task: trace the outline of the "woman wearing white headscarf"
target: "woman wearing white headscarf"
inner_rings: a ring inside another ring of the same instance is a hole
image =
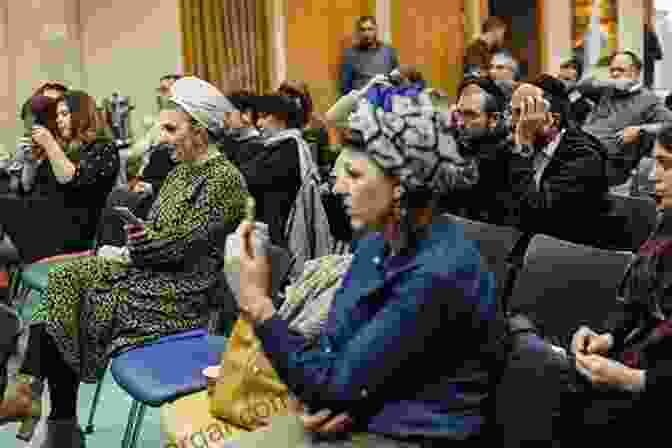
[[[0,407],[0,418],[21,420],[30,424],[39,419],[39,404],[32,397],[33,384],[46,378],[49,383],[52,408],[47,425],[47,437],[43,447],[70,448],[84,446],[76,416],[77,390],[80,382],[96,383],[98,371],[106,365],[109,356],[115,351],[175,332],[204,327],[207,323],[207,291],[211,289],[222,266],[210,229],[223,222],[233,230],[241,220],[248,195],[241,174],[212,144],[221,129],[228,102],[218,90],[201,79],[187,78],[177,82],[170,106],[160,113],[161,142],[172,147],[171,153],[178,164],[165,181],[146,221],[140,225],[127,226],[127,256],[119,258],[88,257],[54,269],[49,274],[48,297],[34,313],[26,359],[15,384],[11,385]]]

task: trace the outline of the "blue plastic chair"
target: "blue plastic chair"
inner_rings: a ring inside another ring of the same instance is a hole
[[[207,388],[207,381],[202,372],[208,366],[218,364],[222,353],[226,346],[226,338],[222,336],[209,336],[206,329],[199,329],[161,338],[155,342],[114,355],[111,361],[111,372],[116,383],[130,395],[133,399],[121,448],[135,448],[137,443],[147,406],[158,407]]]
[[[162,338],[155,342],[114,356],[111,362],[111,371],[116,383],[130,395],[134,401],[130,411],[127,425],[122,443],[122,448],[136,448],[137,442],[147,406],[158,407],[176,400],[181,397],[207,389],[207,381],[201,372],[206,366],[218,364],[225,347],[226,337],[206,335],[208,331],[204,329]],[[273,296],[279,291],[290,271],[292,263],[292,257],[288,250],[272,245],[269,250],[273,274],[271,290]],[[218,297],[219,300],[235,300],[235,297]],[[234,293],[227,288],[229,294]]]

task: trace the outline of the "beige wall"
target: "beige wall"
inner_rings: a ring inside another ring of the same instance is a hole
[[[156,113],[155,89],[158,85],[158,78],[165,74],[181,71],[181,42],[179,18],[178,0],[81,0],[82,48],[86,79],[86,89],[99,100],[108,97],[116,91],[131,97],[137,109],[133,112],[133,127],[136,132],[141,132],[141,123],[144,116]]]
[[[18,118],[20,106],[44,80],[62,80],[74,87],[86,90],[100,101],[117,90],[125,95],[131,96],[137,107],[134,113],[134,128],[138,133],[143,116],[155,113],[155,88],[161,75],[181,71],[181,44],[178,7],[178,0],[0,0],[0,142],[11,150],[22,131],[22,126]]]
[[[20,107],[28,96],[45,80],[63,80],[76,84],[81,83],[81,48],[79,36],[77,0],[37,0],[23,1],[5,0],[0,3],[0,28],[2,32],[2,41],[0,59],[0,94],[3,100],[0,105],[0,142],[12,150],[17,136],[22,132],[18,117]]]

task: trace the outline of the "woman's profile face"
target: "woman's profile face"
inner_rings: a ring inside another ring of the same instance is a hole
[[[65,101],[60,101],[57,106],[57,118],[56,118],[58,129],[60,134],[63,139],[68,140],[72,139],[72,116],[68,107]]]
[[[165,109],[160,112],[159,118],[160,132],[159,143],[174,146],[175,150],[172,158],[177,162],[195,160],[199,155],[202,145],[199,145],[198,138],[198,130],[193,127],[191,121],[191,117],[187,114],[179,110],[169,109]]]
[[[389,223],[394,214],[394,192],[396,187],[394,179],[384,174],[381,168],[364,153],[345,148],[339,158],[335,169],[336,181],[334,192],[343,196],[345,212],[349,215],[352,228],[356,231],[367,229],[378,229]]]

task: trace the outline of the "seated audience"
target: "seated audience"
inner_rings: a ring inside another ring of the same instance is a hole
[[[59,83],[50,82],[42,85],[23,105],[20,116],[24,124],[25,133],[23,137],[19,139],[13,159],[6,168],[11,177],[10,186],[10,190],[16,192],[30,192],[32,189],[37,167],[39,162],[35,156],[39,156],[34,149],[34,145],[32,139],[32,128],[34,124],[33,109],[33,99],[42,96],[56,100],[60,100],[68,89],[63,85]],[[45,110],[46,113],[51,115],[49,126],[50,131],[55,134],[55,118],[56,114],[51,110]]]
[[[331,254],[333,249],[333,242],[327,215],[321,200],[319,171],[300,130],[304,115],[295,102],[282,95],[275,94],[258,97],[256,107],[260,117],[258,123],[263,141],[248,145],[240,167],[251,193],[256,200],[259,220],[268,224],[271,241],[275,244],[289,249],[295,259],[293,276],[298,276],[300,267],[308,260]]]
[[[565,83],[569,99],[571,104],[570,108],[573,115],[573,118],[577,125],[581,126],[584,124],[593,108],[595,107],[595,103],[581,94],[581,92],[577,89],[577,85],[583,74],[582,64],[579,60],[574,58],[566,61],[562,63],[557,77]]]
[[[444,444],[466,446],[476,442],[484,420],[483,404],[489,389],[489,373],[495,358],[492,341],[502,335],[497,324],[497,309],[493,278],[482,265],[476,245],[466,240],[459,225],[434,222],[434,194],[474,185],[474,167],[459,155],[454,141],[436,114],[424,106],[431,100],[408,97],[393,100],[393,112],[385,114],[365,100],[352,117],[347,144],[350,154],[336,188],[345,195],[353,227],[373,229],[372,235],[358,242],[352,264],[334,298],[325,328],[315,346],[307,347],[305,338],[290,331],[287,322],[277,315],[268,292],[268,260],[244,250],[241,256],[241,293],[239,306],[243,315],[253,323],[264,350],[279,375],[303,406],[306,429],[312,433],[309,446],[416,447]],[[323,437],[318,427],[337,426],[342,434],[337,439]],[[438,364],[435,354],[445,352],[447,341],[460,341],[451,346],[451,355]],[[249,240],[254,225],[245,222],[241,229],[244,238]],[[398,136],[399,127],[408,131]]]
[[[245,152],[239,155],[240,168],[252,195],[256,199],[257,215],[259,220],[268,224],[271,240],[275,244],[286,247],[285,225],[301,185],[301,177],[299,145],[305,144],[298,131],[302,122],[302,115],[294,103],[279,94],[255,98],[255,107],[260,117],[257,124],[261,131],[262,141],[246,145]],[[289,136],[295,134],[299,137],[295,138]],[[295,133],[288,132],[291,128]]]
[[[651,152],[651,136],[655,136],[663,125],[672,121],[672,114],[654,92],[644,87],[640,80],[642,68],[642,61],[633,51],[616,52],[611,58],[609,67],[610,79],[605,82],[599,82],[589,77],[577,86],[579,92],[596,103],[596,107],[583,128],[588,133],[598,138],[606,148],[608,153],[608,171],[609,185],[613,186],[625,183],[642,156]]]
[[[456,134],[461,153],[476,157],[480,179],[473,189],[466,191],[462,200],[455,201],[455,193],[449,194],[445,200],[450,208],[464,208],[468,218],[496,224],[515,224],[515,201],[511,184],[511,164],[513,159],[519,157],[513,153],[513,146],[509,139],[509,130],[504,114],[506,97],[494,82],[486,78],[468,78],[459,87],[459,99],[456,110],[459,122]]]
[[[604,227],[609,205],[606,196],[608,190],[603,149],[598,140],[574,126],[569,119],[569,105],[564,84],[557,79],[545,74],[532,84],[524,84],[514,92],[512,103],[515,149],[521,156],[512,169],[514,187],[521,196],[519,226],[527,234],[543,233],[573,242],[594,245],[606,237]]]
[[[116,182],[120,164],[118,152],[97,113],[95,100],[82,91],[69,91],[51,107],[46,107],[46,126],[32,126],[33,151],[37,164],[31,192],[31,196],[43,204],[45,213],[55,213],[50,222],[50,230],[54,235],[44,247],[30,247],[30,235],[27,231],[25,220],[20,208],[14,211],[6,210],[2,217],[3,226],[21,254],[29,262],[35,259],[70,251],[87,249],[94,238],[102,209]],[[47,97],[36,97],[52,102]]]
[[[316,163],[321,166],[325,163],[320,159],[324,148],[329,145],[329,137],[325,122],[314,110],[314,106],[313,101],[306,83],[301,81],[284,81],[278,89],[278,94],[285,95],[296,102],[297,106],[303,113],[303,136],[307,143],[314,147],[316,151],[314,154]]]
[[[207,325],[208,291],[215,283],[223,263],[209,231],[214,226],[223,223],[235,229],[243,215],[247,194],[240,173],[215,147],[213,136],[223,113],[215,107],[223,97],[214,87],[196,78],[180,80],[170,103],[160,114],[161,131],[160,143],[172,145],[172,155],[179,163],[166,180],[145,224],[127,226],[128,252],[125,260],[97,257],[86,257],[58,267],[50,272],[47,298],[33,314],[26,356],[16,383],[10,386],[0,406],[0,418],[20,420],[35,418],[41,403],[33,403],[32,390],[35,382],[47,379],[51,397],[51,412],[46,424],[46,446],[63,448],[80,447],[82,434],[76,415],[79,382],[96,383],[100,369],[106,367],[110,354],[152,338]],[[35,139],[47,146],[46,131],[38,130]]]
[[[585,434],[605,443],[639,442],[643,432],[652,437],[665,435],[667,415],[663,410],[672,381],[672,375],[669,351],[671,347],[670,316],[670,280],[672,273],[670,245],[672,228],[672,127],[668,127],[660,133],[655,147],[656,169],[656,199],[660,212],[657,230],[642,247],[623,284],[621,294],[623,306],[621,311],[613,314],[599,333],[584,326],[575,333],[572,344],[576,370],[585,381],[582,393],[570,394],[571,406],[563,410],[568,420],[565,433],[574,445],[580,445]]]
[[[122,246],[126,243],[125,232],[123,228],[124,221],[114,210],[114,206],[127,206],[138,218],[145,219],[164,182],[177,163],[170,145],[166,145],[156,141],[153,146],[147,148],[144,153],[135,154],[129,159],[128,170],[133,173],[127,185],[123,185],[115,189],[108,199],[106,208],[103,212],[103,217],[97,241],[100,245]],[[226,125],[228,116],[234,108],[226,98],[218,95],[213,96],[206,86],[202,92],[204,104],[210,101],[209,96],[213,97],[213,114],[218,114],[218,118]],[[178,83],[174,81],[168,84],[163,78],[162,87],[158,90],[167,94],[184,96],[178,89],[192,89],[191,83]],[[217,124],[209,130],[211,139],[218,144],[222,144],[222,135],[228,135],[227,128]],[[170,102],[160,97],[158,101],[161,107],[170,106]],[[195,94],[189,90],[185,93],[191,97]]]

